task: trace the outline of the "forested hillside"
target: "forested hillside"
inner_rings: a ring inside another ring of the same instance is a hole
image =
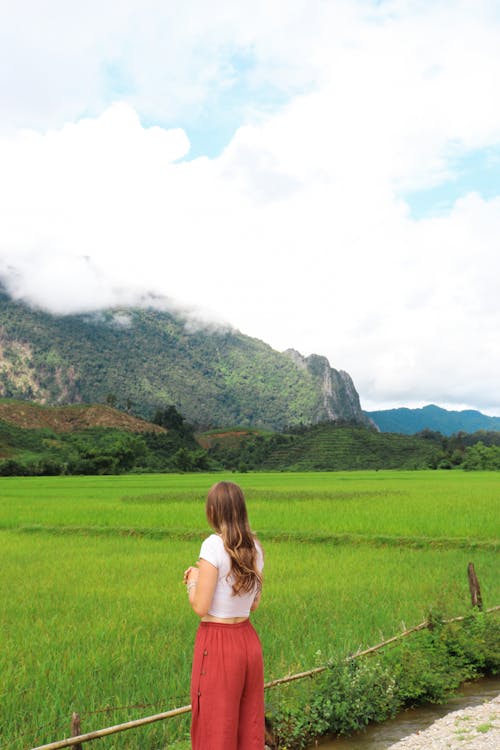
[[[500,470],[500,433],[479,431],[468,435],[461,434],[448,437],[435,432],[426,431],[413,436],[384,433],[348,425],[325,423],[289,431],[285,434],[238,430],[212,431],[197,435],[197,440],[207,451],[210,458],[225,467],[243,470],[327,471],[373,469],[429,469]]]
[[[48,407],[20,401],[0,400],[0,475],[115,474],[131,472],[179,472],[209,470],[247,471],[252,470],[332,471],[362,469],[418,469],[425,468],[481,470],[500,470],[500,432],[445,437],[438,433],[426,432],[413,436],[380,433],[366,428],[332,422],[293,429],[283,433],[244,428],[217,430],[196,433],[173,406],[157,410],[152,424],[107,406],[97,405],[90,406]]]
[[[164,310],[148,309],[107,310],[90,314],[56,316],[12,300],[0,290],[0,396],[29,400],[48,404],[103,403],[129,410],[149,419],[157,409],[172,404],[192,423],[201,426],[243,425],[279,429],[289,425],[316,423],[325,420],[348,420],[360,424],[369,424],[360,407],[358,394],[348,374],[331,368],[326,358],[314,355],[305,359],[295,351],[279,353],[263,342],[230,329],[207,329]]]
[[[421,438],[397,435],[384,435],[373,430],[344,425],[324,423],[280,434],[264,434],[256,432],[231,431],[206,433],[198,436],[198,442],[208,450],[209,456],[225,466],[244,469],[314,471],[394,468],[403,469],[436,468],[442,457],[441,444]]]

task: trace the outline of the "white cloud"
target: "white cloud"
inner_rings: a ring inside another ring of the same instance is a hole
[[[143,126],[131,104],[116,104],[97,115],[40,133],[30,130],[6,133],[0,140],[0,265],[14,293],[58,311],[137,303],[150,291],[207,311],[282,349],[289,347],[326,354],[334,366],[350,371],[365,403],[458,403],[500,413],[497,389],[500,355],[497,337],[500,315],[495,282],[499,273],[500,199],[485,200],[473,192],[460,198],[446,216],[415,221],[400,192],[431,186],[452,173],[451,156],[500,142],[500,105],[492,87],[500,78],[500,26],[493,2],[383,3],[296,3],[247,5],[221,2],[219,17],[209,17],[200,3],[126,4],[119,26],[111,35],[112,14],[106,5],[99,33],[84,19],[79,54],[84,61],[91,47],[100,60],[121,59],[133,85],[131,98],[140,114],[180,113],[202,105],[214,85],[229,86],[239,74],[230,62],[235,51],[251,53],[253,64],[246,77],[257,89],[267,77],[284,90],[308,89],[273,113],[252,112],[219,158],[182,161],[190,146],[183,129]],[[47,109],[43,117],[58,119],[66,106],[74,119],[71,100],[58,93],[56,115]],[[83,97],[98,108],[99,99],[83,87]],[[171,50],[164,50],[175,29],[180,32]],[[159,61],[150,87],[145,79]]]
[[[234,87],[242,74],[250,91],[271,85],[287,93],[312,82],[319,68],[313,59],[314,39],[320,32],[326,16],[346,17],[349,0],[336,1],[333,11],[312,6],[305,0],[255,0],[251,3],[218,0],[216,5],[199,0],[123,0],[118,4],[113,0],[89,0],[84,4],[63,0],[19,0],[15,3],[0,3],[0,120],[2,128],[26,126],[40,128],[57,127],[84,114],[97,115],[105,105],[122,97],[137,109],[142,117],[159,122],[190,121],[206,115],[205,106],[212,96],[216,101],[221,90]],[[242,58],[250,64],[244,72],[238,64]]]

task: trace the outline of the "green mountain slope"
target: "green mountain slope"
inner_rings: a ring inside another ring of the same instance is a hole
[[[12,300],[0,288],[0,397],[20,398],[49,404],[90,403],[108,403],[125,407],[148,419],[157,408],[173,403],[191,423],[207,426],[237,425],[279,429],[286,425],[314,423],[325,420],[348,420],[362,425],[369,422],[361,410],[358,395],[348,374],[332,369],[325,358],[314,355],[306,359],[295,352],[279,353],[263,342],[235,331],[197,328],[169,312],[153,309],[106,310],[91,314],[56,316]]]
[[[429,405],[419,409],[400,408],[396,409],[369,412],[367,413],[382,432],[389,432],[405,434],[413,434],[426,430],[437,431],[444,435],[449,435],[459,432],[473,433],[480,430],[493,431],[500,431],[500,417],[491,417],[474,410],[449,411],[434,405]]]
[[[412,469],[436,467],[442,456],[441,444],[418,437],[382,433],[358,427],[340,426],[330,423],[323,423],[289,433],[269,435],[238,431],[219,433],[204,433],[197,436],[198,442],[206,449],[212,458],[228,468],[242,468],[270,470],[314,471],[325,471],[375,469]]]

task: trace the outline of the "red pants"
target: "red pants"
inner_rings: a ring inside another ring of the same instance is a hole
[[[191,730],[192,750],[264,750],[264,689],[262,649],[259,639],[250,620],[235,624],[201,622],[196,636],[192,671],[191,690],[192,719]]]

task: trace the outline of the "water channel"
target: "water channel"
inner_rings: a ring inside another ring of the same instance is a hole
[[[345,738],[321,740],[317,746],[324,750],[386,750],[389,746],[418,731],[422,731],[427,728],[435,721],[448,713],[468,707],[478,705],[493,698],[500,693],[500,677],[483,679],[463,685],[458,695],[445,704],[439,705],[428,705],[404,711],[395,718],[379,724],[370,725],[367,729]]]

